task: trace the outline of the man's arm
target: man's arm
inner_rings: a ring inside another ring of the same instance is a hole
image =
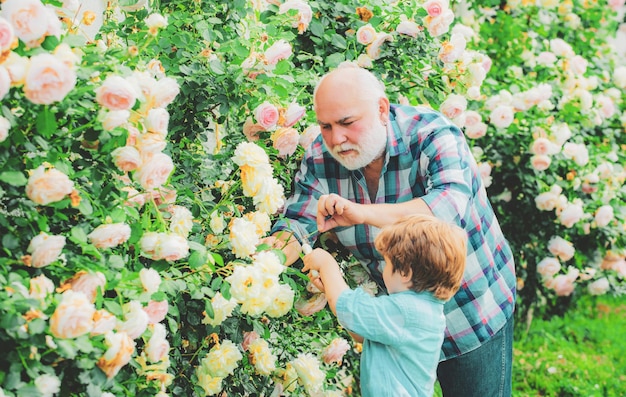
[[[335,194],[321,195],[318,204],[317,220],[319,232],[323,232],[339,226],[349,226],[357,224],[365,224],[380,228],[393,223],[410,214],[422,214],[433,215],[432,211],[422,199],[418,198],[402,203],[386,204],[360,204],[352,202]]]

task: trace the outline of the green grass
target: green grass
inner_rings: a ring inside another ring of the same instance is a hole
[[[533,319],[529,327],[525,324],[516,324],[514,343],[513,376],[513,397],[626,397],[626,301],[625,297],[599,297],[596,302],[589,297],[582,298],[575,309],[570,310],[562,317],[555,317],[548,320]],[[441,397],[441,392],[436,384],[435,397]]]
[[[514,345],[513,380],[513,397],[542,396],[568,397],[572,396],[599,397],[611,397],[626,396],[626,298],[605,296],[594,301],[589,297],[581,300],[575,309],[569,311],[562,317],[555,317],[548,320],[533,320],[526,331],[526,324],[516,324]]]

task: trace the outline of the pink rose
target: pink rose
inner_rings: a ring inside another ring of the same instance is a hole
[[[292,47],[288,42],[283,39],[276,42],[266,50],[264,54],[267,64],[272,66],[277,64],[281,60],[289,58],[292,54]]]
[[[141,156],[139,152],[135,147],[131,146],[125,146],[114,149],[111,153],[114,162],[117,168],[122,171],[127,172],[136,170],[142,163]]]
[[[313,294],[308,300],[302,298],[297,301],[294,306],[299,313],[303,316],[310,316],[315,313],[320,311],[325,307],[327,303],[327,299],[324,293]]]
[[[367,46],[366,52],[369,57],[374,60],[380,58],[381,54],[381,47],[384,42],[393,42],[393,35],[386,33],[380,33],[375,37],[374,41]]]
[[[334,338],[331,342],[322,352],[322,357],[323,361],[327,364],[336,363],[340,366],[343,357],[350,348],[349,343],[345,339],[341,338]]]
[[[514,111],[512,106],[506,105],[500,105],[493,109],[490,115],[490,123],[499,128],[506,128],[510,126],[514,120]]]
[[[288,0],[279,6],[279,14],[287,13],[290,10],[294,9],[298,11],[296,16],[296,20],[293,22],[292,27],[297,27],[299,32],[299,33],[303,33],[308,27],[312,19],[313,14],[311,8],[308,3],[302,0]]]
[[[271,139],[273,143],[273,147],[278,150],[279,157],[286,157],[294,153],[298,145],[300,136],[297,131],[293,128],[279,128],[272,134]]]
[[[252,331],[248,332],[244,332],[243,336],[244,336],[241,346],[243,351],[247,351],[251,343],[258,339],[259,338],[259,334],[255,331]]]
[[[100,309],[95,312],[93,317],[94,325],[90,335],[102,335],[114,329],[117,323],[117,318],[111,313],[104,309]]]
[[[454,94],[450,94],[446,99],[440,106],[440,110],[444,115],[450,119],[455,119],[463,114],[467,107],[467,102],[466,98],[461,95]]]
[[[4,98],[9,91],[11,86],[11,77],[7,69],[1,66],[0,67],[0,99]]]
[[[553,289],[558,296],[569,296],[573,292],[575,288],[574,281],[569,278],[568,276],[564,275],[559,275],[552,279],[547,281],[546,284],[547,287]]]
[[[367,45],[373,42],[377,35],[376,30],[369,24],[360,27],[357,31],[356,36],[357,42],[364,45]]]
[[[56,57],[47,53],[36,55],[31,58],[28,70],[25,76],[24,89],[24,93],[27,99],[36,104],[53,104],[51,103],[62,101],[69,92],[75,87],[77,78],[75,71]]]
[[[537,265],[537,271],[544,279],[552,277],[560,271],[561,267],[560,262],[556,258],[550,257],[546,257],[540,261]]]
[[[427,11],[428,15],[432,17],[436,17],[440,16],[443,12],[449,8],[448,1],[433,0],[429,0],[423,4],[423,8]]]
[[[127,110],[120,110],[118,111],[108,111],[101,114],[101,119],[103,127],[106,131],[110,131],[127,123],[131,113]]]
[[[169,308],[168,301],[156,301],[152,300],[142,309],[148,314],[149,320],[149,324],[159,323],[164,320],[168,312]]]
[[[286,128],[291,127],[297,123],[304,115],[306,111],[306,108],[294,102],[287,107],[284,116],[284,121],[281,126]]]
[[[154,99],[154,106],[156,107],[163,108],[167,107],[171,103],[172,103],[180,91],[180,87],[178,83],[174,78],[169,77],[165,77],[157,81],[156,85],[152,88],[150,92]]]
[[[95,302],[99,288],[103,294],[106,281],[106,279],[104,274],[100,272],[91,273],[86,271],[79,271],[70,279],[64,282],[61,286],[63,288],[68,288],[75,292],[82,292],[91,302]]]
[[[0,52],[5,52],[11,49],[14,44],[16,44],[16,39],[13,27],[4,17],[0,17]]]
[[[96,101],[102,106],[110,110],[131,110],[135,103],[138,95],[131,83],[122,77],[117,75],[111,75],[106,78],[101,86],[95,90],[96,96]]]
[[[259,140],[259,133],[265,131],[265,128],[259,124],[255,124],[250,116],[245,122],[243,126],[243,132],[246,137],[250,142],[254,142]]]
[[[259,125],[267,130],[275,127],[279,119],[279,112],[277,108],[272,104],[266,101],[261,104],[257,106],[254,112],[256,120]]]
[[[53,168],[46,170],[43,165],[32,171],[26,187],[26,193],[29,198],[37,204],[44,205],[62,200],[73,191],[74,185],[72,181],[63,173]]]
[[[581,220],[584,214],[583,208],[579,205],[575,204],[568,204],[561,212],[558,217],[561,224],[568,228],[572,227],[576,223]]]
[[[478,139],[486,135],[488,127],[486,123],[480,122],[477,123],[469,126],[466,124],[465,129],[465,133],[468,138],[474,139]],[[466,123],[467,123],[467,117],[466,119]]]
[[[594,219],[596,223],[597,227],[604,227],[608,225],[613,219],[614,215],[614,211],[611,205],[604,205],[599,207],[595,214]]]
[[[2,3],[2,9],[0,16],[9,22],[12,26],[17,37],[31,47],[38,47],[45,38],[46,35],[53,34],[57,34],[60,30],[60,22],[52,9],[47,7],[39,0],[7,0]]]
[[[531,167],[538,171],[544,171],[548,169],[551,163],[551,159],[549,156],[545,155],[534,155],[531,159]]]
[[[167,356],[169,352],[170,345],[166,338],[166,327],[162,324],[156,323],[152,325],[152,334],[150,338],[145,346],[144,350],[149,361],[155,363],[164,360]]]
[[[158,133],[146,132],[137,136],[135,146],[137,150],[141,153],[143,157],[149,157],[149,155],[159,153],[163,151],[167,145],[167,143],[164,136]]]
[[[580,55],[576,55],[568,60],[571,68],[572,72],[577,75],[581,75],[581,76],[586,72],[588,64],[588,61],[581,56]]]
[[[1,116],[0,117],[0,142],[4,141],[8,138],[9,132],[11,125],[9,120]]]
[[[452,23],[454,19],[454,14],[451,9],[446,9],[439,15],[434,17],[428,16],[423,19],[427,27],[429,34],[434,37],[438,37],[448,32],[449,28]]]
[[[189,253],[189,245],[187,239],[179,235],[173,234],[162,234],[160,237],[156,252],[158,259],[164,259],[169,262],[175,261],[187,257]]]
[[[553,236],[550,240],[548,244],[548,249],[552,254],[558,258],[563,261],[567,261],[573,257],[575,253],[575,249],[572,243],[558,236]]]
[[[163,153],[155,153],[145,158],[141,166],[137,170],[134,176],[143,188],[148,190],[160,187],[166,182],[174,168],[174,165],[171,157]]]
[[[319,125],[311,125],[304,130],[299,140],[299,144],[306,149],[308,148],[321,132],[321,129]]]
[[[539,155],[546,155],[558,153],[559,147],[552,142],[548,139],[544,137],[540,137],[535,139],[532,144],[530,149],[531,153]]]

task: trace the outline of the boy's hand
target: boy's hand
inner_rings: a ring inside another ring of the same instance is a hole
[[[308,276],[312,283],[324,293],[324,285],[320,273],[322,267],[326,264],[337,263],[330,253],[320,248],[317,248],[303,257],[304,266],[302,270],[304,272],[309,272]]]

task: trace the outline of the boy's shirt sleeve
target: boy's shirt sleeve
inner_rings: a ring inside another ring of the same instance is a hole
[[[406,326],[405,321],[405,317],[402,308],[387,296],[377,297],[373,297],[360,288],[353,290],[346,290],[338,297],[336,308],[338,321],[344,327],[350,331],[359,335],[366,339],[389,345],[398,344],[403,338],[403,331]]]

